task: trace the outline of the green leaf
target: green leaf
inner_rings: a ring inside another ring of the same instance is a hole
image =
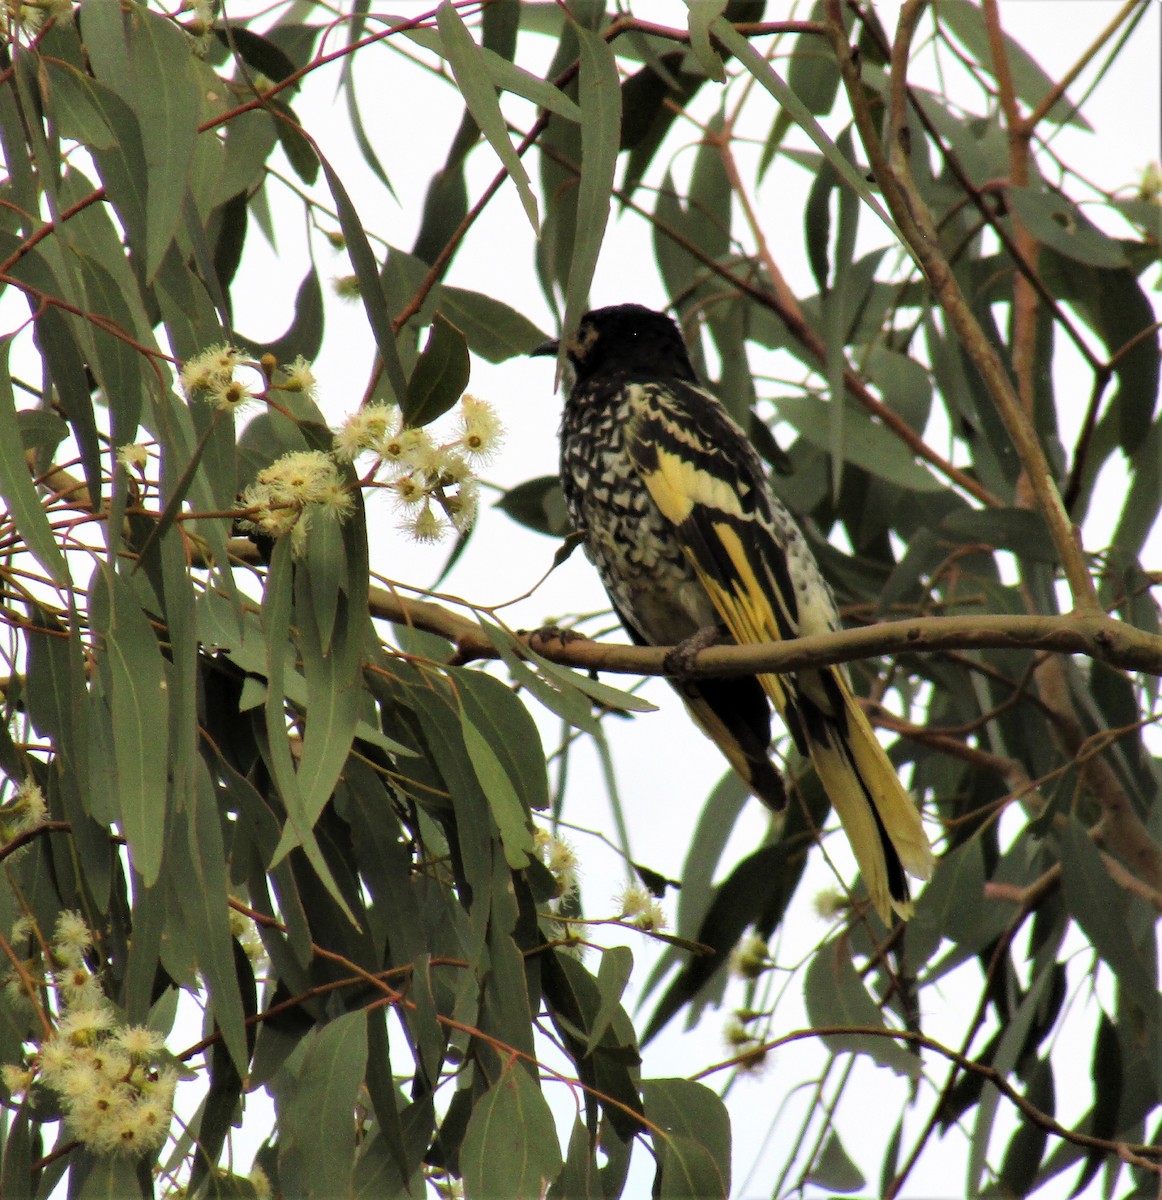
[[[495,678],[480,671],[456,671],[454,678],[462,708],[499,757],[526,809],[545,810],[549,805],[548,781],[540,735],[532,716],[511,690]]]
[[[987,510],[958,510],[947,515],[938,526],[939,532],[961,543],[977,543],[1009,551],[1032,562],[1055,564],[1058,558],[1043,519],[1039,512],[1030,509],[993,507]]]
[[[364,521],[360,517],[340,524],[331,514],[317,514],[308,539],[306,558],[296,564],[295,591],[298,644],[303,666],[303,684],[309,707],[297,777],[303,807],[299,819],[313,826],[331,796],[356,734],[362,697],[362,677],[368,571]]]
[[[562,1158],[552,1113],[538,1086],[523,1067],[514,1065],[507,1068],[498,1080],[474,1106],[460,1149],[460,1164],[467,1194],[474,1198],[540,1197],[561,1169]]]
[[[35,230],[41,199],[40,186],[32,159],[27,152],[27,117],[18,98],[20,90],[13,86],[0,87],[0,137],[5,165],[9,173],[8,184],[11,189],[11,201],[15,210],[23,214],[19,227],[25,236]],[[38,67],[44,60],[37,56]]]
[[[143,248],[146,279],[152,282],[177,232],[188,189],[199,111],[199,94],[186,35],[172,20],[138,5],[127,10],[116,0],[83,0],[80,16],[86,46],[96,77],[120,95],[136,116],[144,155],[146,200],[146,240]]]
[[[719,17],[712,23],[712,31],[719,41],[735,55],[747,70],[794,120],[814,143],[840,176],[880,218],[903,246],[908,245],[894,222],[873,194],[865,178],[838,149],[799,98],[759,52],[723,18]]]
[[[547,475],[526,481],[511,488],[494,505],[520,524],[536,532],[559,538],[569,533],[572,527],[558,475]]]
[[[48,109],[51,113],[61,137],[78,141],[88,147],[99,149],[112,149],[117,141],[117,136],[95,98],[98,89],[103,92],[107,90],[104,86],[66,63],[45,59],[42,64],[47,83]]]
[[[843,444],[843,453],[847,461],[906,490],[930,493],[944,490],[944,484],[927,469],[916,461],[908,447],[888,429],[875,423],[865,413],[853,411],[849,415],[850,428]],[[830,424],[827,407],[822,400],[809,396],[782,396],[778,402],[778,415],[796,428],[800,435],[810,443],[825,451],[829,449],[827,433]]]
[[[1060,194],[1031,187],[1008,187],[1005,194],[1012,210],[1036,239],[1072,259],[1100,268],[1122,268],[1127,266],[1126,256],[1119,243],[1103,233],[1085,217],[1077,206]]]
[[[913,917],[906,927],[907,945],[911,953],[914,946],[927,945],[932,953],[939,945],[941,938],[948,938],[968,953],[981,949],[999,937],[1011,917],[1003,905],[987,905],[974,902],[983,895],[986,878],[981,838],[977,836],[970,839],[942,858],[938,869],[920,894]],[[910,961],[919,962],[927,961],[929,954],[919,954]]]
[[[537,204],[527,172],[508,135],[504,118],[485,61],[485,51],[477,45],[450,0],[444,0],[437,11],[437,22],[445,53],[466,106],[483,134],[495,151],[516,187],[523,207],[536,236],[540,234]]]
[[[1060,833],[1060,845],[1063,895],[1068,909],[1090,941],[1099,957],[1111,968],[1126,991],[1151,1022],[1158,1020],[1158,998],[1156,981],[1127,933],[1123,912],[1128,900],[1126,894],[1114,884],[1099,852],[1078,820],[1071,816]]]
[[[809,265],[820,293],[825,293],[829,287],[830,269],[831,198],[838,185],[839,177],[830,161],[824,159],[815,174],[809,191],[804,213],[805,243]],[[833,67],[829,63],[830,74],[837,79]]]
[[[317,270],[312,267],[304,277],[296,293],[293,318],[288,328],[277,338],[261,343],[242,337],[235,338],[239,343],[249,347],[259,356],[268,352],[280,363],[290,363],[298,354],[312,361],[318,353],[322,341],[324,316],[323,297]]]
[[[662,1139],[656,1151],[658,1165],[653,1194],[661,1200],[689,1200],[689,1197],[707,1198],[728,1196],[717,1163],[703,1144],[695,1138],[679,1134]]]
[[[606,1121],[624,1141],[641,1132],[641,1125],[635,1114],[642,1112],[638,1084],[640,1054],[634,1027],[621,1006],[597,1048],[589,1056],[584,1053],[588,1032],[602,1004],[601,995],[594,980],[582,964],[568,954],[555,950],[544,955],[542,979],[549,1016],[562,1039],[582,1081],[618,1103],[600,1102]],[[595,1111],[595,1101],[586,1104]]]
[[[66,418],[80,448],[85,480],[90,492],[90,502],[95,511],[100,505],[103,493],[102,450],[86,366],[87,353],[83,351],[62,313],[53,306],[43,306],[35,322],[37,343],[52,382],[59,395],[59,410]],[[54,276],[46,260],[34,249],[23,254],[12,269],[12,274],[47,295],[61,295],[65,290]],[[19,243],[0,232],[0,246],[6,254],[19,247]]]
[[[414,427],[425,426],[453,407],[462,395],[469,381],[470,366],[467,342],[464,333],[437,311],[433,318],[425,347],[409,378],[402,408],[405,424]]]
[[[1050,960],[1042,968],[1014,1013],[1007,1021],[992,1062],[994,1070],[1007,1077],[1017,1065],[1043,996],[1055,973],[1055,964]],[[966,1195],[972,1197],[979,1195],[981,1181],[987,1165],[988,1145],[1001,1095],[994,1084],[985,1083],[977,1109],[970,1142],[970,1152],[966,1184]]]
[[[25,544],[57,584],[67,589],[72,586],[69,570],[57,544],[47,516],[34,487],[24,455],[24,445],[8,365],[11,337],[0,338],[0,490],[11,518]]]
[[[787,85],[813,115],[823,116],[832,113],[841,79],[833,56],[823,39],[816,37],[795,37],[793,41],[787,73]],[[814,0],[808,19],[822,22],[827,18],[822,0]]]
[[[709,78],[719,83],[724,83],[726,79],[725,69],[721,58],[715,50],[710,40],[710,26],[724,11],[727,0],[700,0],[689,5],[688,28],[690,39],[690,48]]]
[[[986,70],[992,70],[992,56],[980,6],[967,0],[941,0],[938,13],[939,19]],[[1029,109],[1035,107],[1055,88],[1056,83],[1018,43],[1007,34],[1003,34],[1004,50],[1014,82],[1017,96]],[[1047,112],[1048,120],[1058,124],[1073,124],[1092,133],[1092,128],[1070,98],[1063,94]]]
[[[912,429],[922,434],[927,427],[932,404],[933,386],[928,370],[913,358],[877,342],[870,348],[861,365],[880,391],[886,405],[905,420]]]
[[[203,758],[195,759],[196,781],[188,796],[185,812],[175,818],[178,833],[184,828],[186,844],[177,851],[188,869],[182,872],[180,886],[186,894],[191,917],[189,928],[199,968],[209,985],[210,1007],[240,1078],[246,1077],[249,1059],[243,1002],[238,979],[228,904],[227,856],[224,844],[214,784]]]
[[[860,1191],[866,1184],[865,1177],[847,1153],[834,1128],[829,1131],[826,1141],[805,1178],[805,1182],[816,1184],[830,1192],[847,1193]]]
[[[213,31],[216,38],[225,48],[237,51],[238,56],[248,65],[265,75],[275,82],[282,82],[295,72],[296,64],[281,48],[272,41],[240,23],[231,22],[228,27],[224,18],[220,18]]]
[[[596,1159],[597,1150],[596,1139],[590,1137],[583,1120],[578,1116],[574,1121],[570,1137],[565,1165],[549,1193],[549,1200],[601,1200],[604,1195],[599,1178],[599,1170]]]
[[[383,363],[387,382],[398,403],[407,394],[407,386],[377,264],[360,219],[341,180],[324,156],[319,153],[319,160],[333,197],[350,259],[359,284],[360,296]]]
[[[883,1014],[854,968],[848,943],[843,939],[836,939],[822,945],[807,967],[804,990],[808,1016],[813,1026],[848,1026],[887,1029]],[[827,1035],[824,1042],[833,1053],[861,1053],[869,1055],[878,1065],[887,1067],[899,1075],[917,1079],[923,1067],[919,1056],[899,1042],[889,1038],[852,1034]]]
[[[566,680],[559,677],[553,682],[549,682],[529,666],[519,655],[526,653],[506,631],[481,618],[481,625],[517,684],[525,688],[548,709],[571,724],[588,732],[597,733],[597,727],[589,700]]]
[[[26,452],[32,450],[38,452],[38,456],[46,463],[50,461],[55,450],[68,434],[68,426],[56,413],[43,409],[16,409],[16,419],[19,430],[21,443]],[[6,353],[8,343],[4,343]]]
[[[439,310],[463,332],[472,351],[492,363],[504,362],[515,356],[528,354],[546,340],[547,335],[525,316],[500,300],[483,293],[443,284],[438,291]]]
[[[629,152],[622,183],[623,196],[630,199],[655,160],[659,149],[681,113],[686,112],[698,91],[707,83],[707,78],[688,54],[672,52],[643,55],[646,65],[626,78],[622,86],[622,107],[624,116],[621,145]],[[731,0],[730,8],[744,7]],[[623,39],[619,41],[619,50],[625,49]],[[676,295],[678,290],[670,287],[669,294]]]
[[[1150,431],[1158,399],[1162,348],[1155,310],[1142,285],[1132,270],[1104,270],[1087,266],[1048,247],[1042,247],[1041,268],[1047,285],[1060,299],[1068,299],[1088,325],[1102,339],[1118,385],[1108,402],[1108,414],[1116,418],[1118,441],[1127,454],[1134,454]],[[1089,459],[1095,476],[1104,459],[1091,444]],[[1103,418],[1098,428],[1099,434],[1107,418]]]
[[[601,1003],[590,1029],[585,1053],[589,1055],[600,1042],[618,1012],[625,989],[632,972],[633,955],[627,946],[608,947],[603,950],[597,978],[597,985],[601,998]]]
[[[581,157],[576,199],[576,219],[566,293],[563,329],[574,331],[588,305],[589,292],[608,221],[618,153],[620,147],[621,109],[620,79],[613,50],[601,36],[578,25],[575,30],[580,50],[578,94],[581,100]]]
[[[141,415],[143,400],[157,390],[157,378],[144,355],[126,343],[124,334],[136,334],[136,314],[125,300],[124,284],[98,263],[77,254],[75,258],[83,284],[88,310],[105,319],[100,324],[96,323],[91,335],[94,354],[89,363],[112,416],[112,437],[115,445],[123,445],[135,439]],[[123,332],[121,336],[102,328],[104,324]],[[143,337],[147,344],[154,340],[148,333]]]
[[[538,106],[574,122],[581,120],[580,110],[576,103],[552,83],[520,67],[485,45],[477,48],[479,65],[495,87],[525,98]],[[439,34],[429,28],[416,27],[402,31],[408,39],[452,61],[443,36],[443,28]]]
[[[1162,417],[1152,423],[1146,437],[1137,448],[1132,459],[1133,474],[1111,542],[1121,553],[1129,557],[1137,557],[1141,552],[1156,522],[1162,499]]]
[[[129,843],[133,865],[148,888],[157,881],[163,855],[168,794],[167,782],[168,704],[166,672],[157,639],[129,581],[118,573],[101,572],[94,586],[93,620],[100,638],[98,660],[105,680],[115,736],[113,745],[117,784],[117,802],[124,833]]]
[[[842,468],[846,457],[844,449],[847,438],[845,430],[846,396],[844,373],[847,363],[844,348],[848,339],[849,313],[854,313],[861,298],[858,278],[852,269],[860,209],[857,196],[849,189],[838,189],[838,217],[834,256],[833,286],[822,298],[822,314],[826,347],[826,375],[830,402],[828,406],[828,446],[831,468],[833,502],[838,502],[842,486]],[[852,153],[851,128],[845,128],[837,141],[837,150],[846,157]]]
[[[279,96],[268,96],[266,102],[277,117],[274,128],[278,142],[295,172],[304,183],[310,186],[316,182],[321,159],[316,145],[303,129],[299,118],[292,106]]]
[[[279,1119],[279,1167],[282,1180],[293,1179],[295,1195],[323,1198],[344,1195],[355,1164],[356,1142],[353,1116],[367,1062],[367,1015],[362,1010],[345,1014],[320,1029],[312,1029],[304,1037],[272,1083]]]
[[[1019,1125],[1006,1148],[1000,1172],[1000,1185],[1009,1196],[1029,1196],[1033,1191],[1049,1135],[1047,1130],[1026,1118]],[[1052,1118],[1055,1112],[1055,1094],[1053,1072],[1048,1060],[1040,1059],[1034,1065],[1025,1090],[1026,1098],[1038,1109]]]
[[[461,710],[461,727],[466,749],[499,830],[506,861],[513,870],[520,870],[528,865],[534,853],[534,844],[531,825],[528,813],[501,762],[486,738],[471,722],[466,713]]]
[[[731,1140],[729,1116],[721,1098],[705,1085],[684,1078],[643,1080],[642,1091],[646,1119],[662,1131],[662,1135],[651,1132],[651,1139],[658,1158],[662,1197],[728,1197],[730,1192],[731,1166]]]
[[[310,814],[294,765],[287,735],[285,701],[286,695],[287,665],[292,605],[293,562],[290,538],[282,538],[275,543],[263,591],[262,612],[267,688],[264,708],[266,741],[269,767],[286,810],[286,822],[269,866],[273,869],[298,844],[329,893],[351,921],[355,920],[323,855],[313,831],[314,818]]]
[[[79,1200],[130,1200],[144,1195],[137,1171],[138,1160],[119,1154],[91,1156],[91,1165],[77,1194]]]
[[[526,648],[527,657],[540,668],[542,672],[552,678],[573,686],[598,704],[615,711],[642,712],[658,712],[657,706],[644,698],[602,683],[572,668],[555,663]]]

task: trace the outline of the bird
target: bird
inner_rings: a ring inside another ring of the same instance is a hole
[[[560,433],[560,478],[569,516],[627,634],[636,644],[671,648],[666,671],[695,723],[710,737],[756,798],[776,812],[787,803],[783,779],[770,758],[772,702],[802,756],[812,762],[850,841],[873,907],[887,925],[893,911],[905,920],[913,911],[908,874],[925,881],[932,874],[933,853],[920,816],[858,703],[843,665],[802,668],[793,673],[711,678],[682,676],[696,650],[720,640],[755,645],[840,630],[840,619],[833,596],[795,519],[770,488],[762,463],[747,436],[697,377],[678,324],[664,313],[633,303],[590,310],[563,344],[562,383],[566,394]],[[560,355],[560,340],[539,345],[532,354]]]

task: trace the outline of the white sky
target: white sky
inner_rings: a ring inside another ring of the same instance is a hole
[[[370,179],[348,134],[345,103],[336,93],[337,67],[313,75],[296,110],[346,183],[367,227],[404,250],[413,243],[427,181],[440,166],[460,116],[459,98],[448,87],[381,51],[365,52],[357,68],[361,108],[400,199],[394,205]],[[635,857],[671,877],[679,876],[689,837],[707,794],[724,771],[719,753],[690,726],[677,700],[662,681],[650,681],[644,692],[662,711],[608,727]],[[1154,4],[1122,60],[1084,108],[1098,134],[1063,132],[1056,148],[1091,176],[1109,185],[1132,185],[1159,150],[1159,5]],[[795,1140],[813,1093],[792,1086],[817,1074],[826,1056],[814,1041],[781,1050],[760,1073],[737,1082],[729,1097],[735,1146],[735,1191],[738,1196],[768,1195],[776,1167]],[[556,470],[559,399],[552,394],[552,362],[542,359],[492,365],[474,360],[470,391],[495,403],[509,430],[508,442],[487,476],[504,487]],[[533,238],[510,184],[504,186],[458,254],[448,281],[496,295],[555,333],[533,266]],[[475,537],[442,589],[488,605],[526,592],[549,566],[557,543],[525,531],[486,506]],[[280,252],[272,255],[253,226],[237,308],[239,329],[251,338],[274,337],[288,325],[295,288],[306,266],[300,210],[292,203],[279,208]],[[1070,66],[1119,7],[1110,0],[1001,0],[1004,26],[1055,78]],[[840,1131],[860,1131],[846,1143],[875,1190],[881,1154],[908,1093],[904,1083],[860,1060],[837,1115]],[[359,403],[373,359],[373,344],[358,307],[343,309],[329,296],[328,336],[315,367],[325,410],[336,419]],[[612,221],[592,293],[595,305],[634,300],[660,307],[667,301],[653,267],[648,226],[631,214]],[[775,165],[758,198],[779,264],[799,292],[814,291],[801,251],[801,214],[809,179],[788,167]],[[534,627],[558,617],[605,608],[606,600],[591,566],[578,552],[527,600],[502,613],[512,626]],[[374,566],[401,582],[424,586],[438,574],[448,547],[416,548],[395,532],[395,516],[381,499],[370,500]],[[720,1023],[712,1013],[699,1029],[683,1033],[676,1022],[647,1049],[643,1076],[687,1075],[725,1057]],[[810,900],[836,882],[820,854],[815,854],[775,952],[780,964],[794,965],[828,934]],[[572,756],[566,818],[613,835],[608,803],[593,751],[582,741]],[[962,1195],[966,1140],[954,1133],[928,1152],[905,1192],[909,1197]],[[617,861],[593,838],[572,835],[582,860],[582,888],[590,915],[613,915],[612,896],[625,880]],[[955,1044],[965,1015],[956,995],[927,995],[926,1030]],[[752,803],[735,830],[722,862],[733,864],[762,837],[766,819]],[[797,980],[779,1000],[777,1032],[806,1026]],[[470,203],[498,168],[490,148],[474,150],[469,165]],[[684,25],[684,6],[674,0],[632,5],[637,16]],[[1080,414],[1088,394],[1089,376],[1059,379],[1059,402]],[[346,259],[316,237],[314,252],[326,275],[348,273]],[[827,846],[842,877],[852,879],[855,867],[843,838],[831,838]],[[645,978],[652,955],[644,939],[624,935],[638,962],[631,988]],[[640,1149],[627,1195],[646,1194],[653,1169]],[[1085,1110],[1088,1092],[1072,1098],[1058,1090],[1063,1119]],[[908,1148],[933,1097],[926,1087],[903,1144]],[[553,48],[546,43],[518,61],[542,71]],[[564,1088],[546,1088],[567,1122],[574,1106]],[[773,118],[773,103],[763,92],[754,103],[759,126]],[[875,6],[890,33],[899,5],[885,1]],[[559,723],[550,716],[541,723],[548,749],[556,744]],[[400,1],[390,11],[406,17],[429,7]],[[1098,517],[1087,533],[1095,550],[1106,530]],[[792,16],[791,5],[771,4],[767,17]],[[509,111],[527,126],[528,107],[514,103]],[[688,170],[692,155],[682,153],[676,169]],[[1162,558],[1156,530],[1152,566]],[[1125,482],[1113,477],[1114,500]],[[1089,1056],[1086,1036],[1078,1053]]]

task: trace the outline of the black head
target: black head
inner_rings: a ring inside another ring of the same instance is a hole
[[[675,378],[697,382],[679,327],[669,316],[636,304],[626,304],[593,310],[582,317],[576,332],[566,343],[566,353],[574,376],[573,385],[580,384],[599,373],[623,372],[630,375],[663,378]],[[548,341],[533,354],[556,354],[559,343]]]

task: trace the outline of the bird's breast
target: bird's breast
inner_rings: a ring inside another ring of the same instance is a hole
[[[673,645],[705,626],[719,622],[715,610],[678,541],[673,528],[654,503],[624,447],[622,432],[624,413],[583,408],[567,411],[562,430],[561,479],[572,523],[585,534],[585,548],[615,606],[648,643]]]

